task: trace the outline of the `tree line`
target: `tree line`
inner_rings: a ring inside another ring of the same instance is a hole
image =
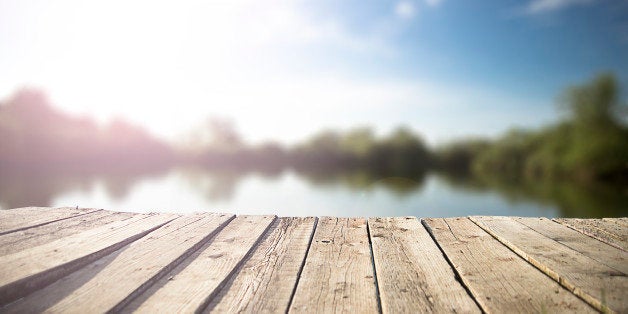
[[[329,130],[323,131],[292,147],[287,147],[274,143],[247,145],[229,125],[218,121],[211,121],[207,127],[211,137],[210,141],[198,141],[184,147],[172,145],[154,137],[141,128],[122,121],[115,121],[105,127],[98,127],[91,119],[72,117],[56,111],[40,91],[26,89],[18,92],[0,105],[0,169],[46,168],[53,169],[86,168],[93,169],[167,167],[177,164],[194,164],[210,168],[275,171],[288,167],[305,172],[366,171],[374,177],[417,177],[429,170],[479,176],[494,176],[533,179],[572,179],[578,181],[601,181],[628,182],[628,129],[626,125],[626,105],[621,103],[618,82],[612,74],[602,74],[585,84],[569,88],[561,96],[559,105],[564,114],[561,121],[537,130],[514,129],[494,139],[483,138],[459,140],[432,149],[425,144],[421,137],[406,127],[400,127],[384,137],[376,137],[372,129],[365,127],[355,128],[344,132]]]
[[[478,139],[458,141],[442,147],[434,152],[439,168],[448,171],[464,172],[482,176],[492,176],[540,180],[568,179],[578,181],[613,181],[628,182],[628,129],[626,125],[627,104],[621,103],[618,82],[612,74],[602,74],[587,83],[567,89],[561,96],[558,105],[565,115],[561,121],[537,130],[513,129],[494,140]]]

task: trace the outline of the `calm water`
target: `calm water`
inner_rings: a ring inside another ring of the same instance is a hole
[[[177,168],[153,173],[93,175],[46,175],[34,174],[0,178],[0,207],[4,209],[27,206],[70,206],[91,207],[140,212],[157,211],[185,212],[204,211],[229,212],[240,214],[276,214],[282,216],[401,216],[440,217],[474,215],[502,215],[558,217],[602,217],[625,216],[628,209],[628,191],[624,188],[597,188],[550,184],[513,185],[430,174],[414,179],[394,177],[375,178],[361,173],[322,175],[305,175],[290,170],[267,173],[210,172],[193,169]]]

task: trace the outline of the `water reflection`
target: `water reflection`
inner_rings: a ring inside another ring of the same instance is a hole
[[[504,199],[511,203],[526,202],[531,200],[540,205],[557,207],[561,217],[578,217],[582,218],[611,217],[620,217],[628,215],[628,187],[606,184],[578,184],[567,181],[536,180],[532,181],[523,179],[509,179],[497,176],[479,176],[447,174],[443,176],[449,186],[456,189],[469,190],[479,193],[496,192]]]
[[[209,201],[228,201],[234,197],[238,183],[247,173],[231,169],[229,170],[215,170],[211,171],[198,168],[183,168],[181,173],[185,178],[190,187],[197,191],[205,198]]]
[[[561,122],[535,130],[514,130],[493,141],[486,139],[464,140],[431,150],[411,128],[401,127],[380,137],[368,125],[342,131],[322,130],[306,140],[289,147],[270,142],[252,145],[244,140],[230,122],[218,120],[209,120],[187,141],[169,143],[155,137],[141,127],[119,120],[101,126],[90,118],[73,116],[55,109],[42,91],[25,89],[18,92],[0,105],[0,208],[10,208],[35,205],[97,207],[140,211],[153,210],[189,211],[194,210],[221,210],[238,213],[294,215],[377,216],[409,215],[430,216],[493,215],[606,217],[626,215],[628,166],[628,128],[614,115],[619,103],[617,84],[612,75],[604,75],[586,84],[570,90],[565,104],[569,113]]]
[[[52,169],[27,169],[23,168],[9,169],[4,168],[0,181],[0,208],[4,209],[31,206],[51,206],[57,196],[72,192],[87,193],[97,181],[102,182],[105,188],[108,198],[114,201],[121,201],[128,197],[133,186],[141,179],[162,177],[168,170],[168,168],[110,169],[103,171],[97,171],[85,169],[66,169],[62,170]]]
[[[371,191],[375,188],[382,187],[400,197],[406,196],[420,189],[425,181],[425,173],[423,172],[408,177],[394,176],[386,176],[364,170],[325,172],[304,171],[302,170],[297,172],[302,178],[312,185],[317,186],[335,185],[340,184],[352,191],[359,191],[366,192]]]
[[[26,170],[5,172],[0,178],[0,207],[4,209],[28,206],[84,206],[130,210],[207,210],[257,214],[304,215],[371,216],[408,215],[425,216],[502,215],[580,217],[606,217],[627,216],[628,191],[619,187],[596,185],[584,186],[566,182],[526,182],[508,181],[487,177],[476,177],[438,173],[421,173],[408,177],[395,176],[389,177],[366,171],[309,172],[286,169],[276,169],[260,171],[237,171],[233,169],[210,169],[199,167],[163,168],[132,170],[128,169],[100,173],[87,171],[30,171]]]

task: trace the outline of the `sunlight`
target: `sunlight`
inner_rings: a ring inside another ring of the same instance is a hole
[[[588,0],[463,1],[443,0],[318,0],[314,1],[258,0],[116,0],[99,2],[78,0],[0,0],[0,208],[40,205],[147,206],[222,207],[242,214],[256,207],[283,213],[310,205],[321,213],[337,215],[374,211],[420,215],[425,208],[448,215],[489,212],[548,216],[613,217],[625,213],[628,150],[625,99],[628,47],[621,17],[626,16],[628,6]],[[475,208],[466,197],[455,197],[466,193],[479,197]],[[434,203],[421,203],[431,196]]]
[[[266,111],[280,111],[285,102],[277,101],[278,94],[257,93],[256,97],[238,97],[245,82],[260,77],[273,77],[272,73],[245,66],[247,60],[272,41],[281,40],[281,36],[317,36],[307,29],[301,35],[300,19],[290,4],[278,1],[265,3],[262,8],[250,1],[230,1],[206,3],[201,1],[171,2],[161,1],[111,1],[89,4],[79,1],[63,1],[55,4],[37,3],[50,13],[45,16],[31,16],[41,22],[36,27],[47,35],[46,46],[56,47],[52,54],[53,60],[39,74],[35,83],[49,87],[54,103],[70,112],[88,114],[103,122],[118,116],[145,123],[155,133],[172,137],[210,113],[261,116]],[[272,49],[265,48],[264,52],[272,54]]]
[[[118,0],[96,3],[68,0],[51,3],[45,1],[22,4],[18,1],[10,0],[1,4],[15,14],[0,22],[7,29],[25,29],[23,36],[6,39],[29,52],[25,57],[13,57],[18,61],[1,63],[8,74],[0,80],[0,92],[16,90],[25,85],[45,88],[55,106],[66,112],[91,117],[104,124],[119,117],[141,125],[162,138],[176,141],[212,116],[233,120],[244,137],[252,142],[273,140],[292,144],[323,128],[346,128],[353,125],[372,125],[380,132],[388,132],[399,124],[410,125],[430,142],[444,141],[460,134],[493,134],[506,129],[513,123],[537,125],[552,118],[552,108],[545,106],[547,99],[537,95],[523,95],[517,91],[506,92],[472,80],[464,82],[441,81],[423,73],[424,66],[402,75],[385,75],[397,60],[405,58],[399,41],[412,26],[421,10],[400,16],[392,4],[373,19],[372,27],[355,28],[337,12],[320,13],[328,4],[314,5],[282,0],[258,2],[254,1],[124,1]],[[477,108],[491,107],[491,111],[478,114]],[[437,5],[429,1],[428,6],[433,9]],[[462,117],[477,117],[473,121]]]

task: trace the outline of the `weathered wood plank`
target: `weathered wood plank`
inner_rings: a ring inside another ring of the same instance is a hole
[[[363,219],[322,218],[318,228],[314,218],[239,217],[219,232],[213,232],[208,214],[189,215],[173,220],[175,215],[158,216],[71,208],[24,208],[0,211],[0,303],[0,312],[64,312],[133,311],[295,312],[425,312],[477,312],[479,306],[486,312],[540,311],[545,312],[586,312],[594,310],[584,299],[600,310],[628,311],[623,298],[626,290],[628,218],[608,218],[592,220],[570,219],[498,218],[447,219],[429,219],[423,222],[438,242],[434,241],[415,218],[375,218],[368,221],[368,230]]]
[[[485,312],[507,313],[518,312],[594,312],[593,308],[521,258],[506,247],[467,218],[440,218],[438,219],[423,219],[424,223],[443,250],[465,285]]]
[[[557,218],[553,220],[585,234],[628,252],[628,227],[626,224],[625,219],[620,218],[616,219],[590,219],[568,218]]]
[[[628,217],[618,217],[616,218],[602,218],[603,221],[607,221],[615,223],[620,225],[624,227],[628,227]]]
[[[606,311],[610,308],[615,311],[624,312],[628,311],[628,299],[624,296],[628,290],[628,278],[621,272],[600,263],[574,250],[535,231],[527,226],[508,217],[472,217],[475,222],[481,227],[546,274],[599,310]]]
[[[60,220],[36,227],[5,234],[0,236],[0,256],[6,255],[37,246],[66,237],[113,222],[128,219],[138,214],[105,211],[99,210],[88,214],[75,216],[67,219]]]
[[[0,304],[6,304],[31,292],[41,288],[103,256],[104,256],[137,239],[171,220],[177,216],[162,214],[153,214],[137,216],[123,221],[119,221],[38,246],[0,257]]]
[[[209,305],[205,312],[230,313],[240,312],[257,313],[286,313],[302,266],[313,235],[316,220],[313,216],[306,218],[281,218],[274,223],[264,239],[252,253],[251,257],[240,268],[234,278],[230,280]]]
[[[628,274],[628,252],[624,251],[593,238],[546,218],[526,218],[517,217],[512,218],[541,234],[582,254],[598,262],[625,274]]]
[[[165,276],[122,311],[134,311],[142,313],[164,312],[170,313],[202,311],[222,286],[239,266],[245,257],[256,245],[258,241],[275,219],[275,216],[238,216],[233,220],[212,240],[201,248],[187,260]]]
[[[400,217],[396,218],[372,218],[368,220],[374,260],[383,313],[453,312],[460,313],[479,313],[480,309],[462,285],[456,280],[454,272],[427,231],[418,219],[411,217]]]
[[[602,220],[610,221],[621,225],[625,227],[628,227],[628,217],[618,217],[614,218],[602,218]]]
[[[0,210],[0,235],[40,226],[53,222],[88,213],[98,211],[98,209],[84,208],[71,208],[67,207],[61,208],[33,207],[26,207],[24,208],[20,208],[4,210]]]
[[[113,258],[106,257],[89,265],[49,286],[11,304],[2,310],[3,312],[30,313],[46,311],[51,312],[76,313],[117,311],[129,301],[149,287],[167,272],[171,270],[181,261],[190,255],[229,222],[234,216],[230,215],[205,213],[185,216],[174,220],[154,231],[149,235],[112,254]]]
[[[344,312],[361,313],[373,313],[378,312],[378,300],[366,224],[366,220],[361,218],[345,218],[323,217],[319,220],[290,309],[291,312],[334,313]]]

